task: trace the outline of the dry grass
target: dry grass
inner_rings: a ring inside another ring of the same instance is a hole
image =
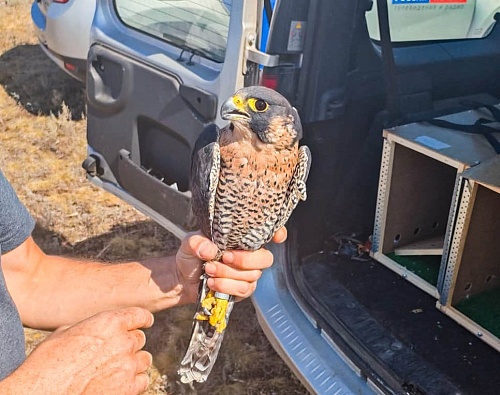
[[[30,0],[2,0],[0,7],[0,167],[12,183],[22,200],[36,219],[37,225],[34,236],[45,252],[112,261],[128,260],[146,256],[170,253],[176,249],[178,242],[173,236],[128,205],[111,195],[92,186],[86,179],[80,165],[86,157],[84,87],[61,71],[47,59],[36,43],[29,14]],[[208,382],[191,389],[177,384],[175,372],[188,341],[193,307],[175,308],[157,315],[154,327],[148,331],[148,348],[154,355],[154,367],[151,371],[152,384],[146,394],[183,394],[187,393],[210,394],[305,394],[306,392],[276,354],[259,328],[251,302],[245,301],[236,307],[216,366]],[[46,333],[26,329],[26,343],[29,351],[45,338]]]

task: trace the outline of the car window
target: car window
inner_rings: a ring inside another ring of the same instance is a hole
[[[388,4],[391,38],[393,42],[406,42],[461,39],[482,38],[490,33],[495,23],[495,14],[500,11],[500,5],[498,0],[387,0]],[[366,15],[367,24],[370,36],[373,40],[380,41],[377,8],[376,3]]]
[[[232,0],[115,0],[116,11],[122,22],[128,26],[166,41],[171,44],[217,62],[224,62],[229,25]]]

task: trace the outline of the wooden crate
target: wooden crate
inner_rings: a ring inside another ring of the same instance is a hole
[[[490,323],[495,322],[500,324],[500,308],[498,302],[500,294],[500,257],[498,251],[498,244],[500,240],[500,156],[497,156],[482,164],[466,171],[459,177],[459,192],[460,198],[455,208],[457,213],[454,224],[450,228],[451,235],[447,261],[442,268],[443,273],[442,280],[439,285],[440,295],[437,306],[445,313],[499,351],[500,351],[499,327],[494,334],[484,327],[481,321],[488,325],[481,317],[486,317]],[[475,303],[472,309],[468,309],[467,315],[460,306],[472,302],[472,298],[487,294],[491,295],[495,295],[496,304],[484,305]]]
[[[409,281],[434,297],[438,297],[437,285],[439,281],[442,252],[450,241],[445,238],[448,223],[453,220],[454,213],[450,211],[452,201],[457,199],[456,195],[458,175],[465,170],[495,155],[495,151],[484,136],[466,133],[442,128],[425,123],[412,123],[383,131],[384,143],[381,166],[372,251],[373,258],[404,277]],[[421,274],[417,274],[398,261],[398,254],[421,255],[435,255],[436,265],[432,281]],[[472,124],[479,118],[492,118],[483,108],[449,115],[441,118],[452,122],[462,124]]]

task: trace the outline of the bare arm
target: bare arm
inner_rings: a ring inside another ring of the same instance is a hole
[[[29,238],[17,248],[2,257],[2,265],[8,288],[17,307],[24,325],[41,329],[54,329],[62,325],[70,325],[102,311],[133,305],[146,308],[152,311],[159,310],[163,304],[166,308],[179,303],[183,293],[175,268],[175,257],[169,257],[162,260],[153,260],[143,264],[136,262],[121,264],[106,264],[94,262],[84,262],[61,257],[46,255],[36,244],[33,239]]]
[[[217,251],[215,245],[200,235],[194,234],[184,240],[176,256],[149,259],[144,261],[115,264],[79,261],[66,258],[47,255],[39,248],[31,237],[17,248],[2,256],[2,265],[8,288],[19,311],[24,325],[41,329],[53,329],[63,325],[71,325],[99,312],[117,308],[133,306],[142,307],[154,312],[177,305],[194,302],[197,294],[202,261],[213,259]],[[225,265],[218,263],[209,263],[205,270],[213,277],[209,284],[215,290],[243,297],[249,296],[254,290],[262,269],[272,265],[272,253],[262,249],[254,252],[241,251],[226,253],[223,258]],[[275,241],[283,241],[286,237],[286,230],[277,233]]]

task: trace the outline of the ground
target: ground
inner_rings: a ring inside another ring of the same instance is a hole
[[[35,239],[47,253],[114,262],[172,253],[178,245],[177,239],[134,209],[110,194],[94,187],[86,180],[81,164],[86,156],[86,144],[85,93],[84,86],[61,71],[47,58],[37,44],[30,18],[30,0],[3,0],[0,9],[0,167],[36,220]],[[154,327],[147,331],[148,341],[146,347],[154,356],[154,367],[150,372],[152,383],[146,394],[277,394],[307,394],[305,390],[274,351],[259,327],[251,303],[245,300],[235,307],[218,361],[208,381],[189,389],[179,384],[175,373],[188,341],[193,310],[192,306],[177,308],[156,315]],[[48,335],[43,332],[26,328],[26,342],[28,352]]]

